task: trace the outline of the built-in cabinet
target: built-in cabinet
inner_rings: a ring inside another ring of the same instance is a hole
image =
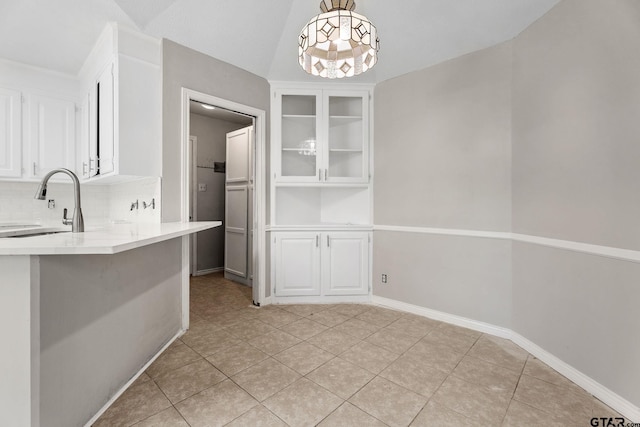
[[[368,113],[369,91],[352,91],[288,90],[275,90],[274,96],[279,101],[274,104],[273,115],[278,118],[274,124],[274,138],[278,147],[278,154],[275,159],[276,180],[280,182],[301,183],[367,183],[369,179],[368,171],[369,161]]]
[[[370,232],[317,232],[310,231],[306,232],[275,232],[273,253],[275,262],[275,297],[299,296],[366,295],[369,291],[369,254]]]
[[[83,100],[79,163],[83,180],[119,181],[142,176],[161,176],[161,50],[159,41],[113,24],[109,24],[94,47],[81,72]]]
[[[0,88],[0,178],[25,179],[23,180],[39,179],[53,169],[63,167],[74,170],[76,137],[76,104],[71,100],[14,89]]]
[[[110,22],[106,27],[85,62],[78,76],[66,76],[13,63],[0,63],[0,179],[29,181],[38,180],[51,170],[62,167],[74,171],[85,180],[123,181],[127,179],[161,175],[162,153],[161,41]],[[63,175],[55,175],[53,180],[69,180]]]
[[[372,225],[370,135],[371,88],[367,86],[346,87],[305,86],[274,83],[272,87],[272,147],[271,158],[272,170],[270,223],[271,249],[271,293],[273,302],[366,301],[370,296],[371,235]]]

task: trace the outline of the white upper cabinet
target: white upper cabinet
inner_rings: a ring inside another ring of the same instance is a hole
[[[64,167],[75,171],[76,119],[76,104],[72,101],[53,96],[0,88],[0,178],[28,180],[37,180],[53,169]]]
[[[21,175],[21,116],[21,93],[15,90],[0,88],[0,177],[20,177]]]
[[[28,155],[25,167],[25,177],[30,178],[41,178],[53,169],[64,167],[73,170],[75,161],[76,127],[76,106],[74,102],[40,95],[26,95],[25,134],[25,149],[28,149]]]
[[[274,162],[276,171],[276,183],[367,183],[369,179],[369,92],[365,90],[319,90],[279,89],[274,92],[273,115],[277,118],[274,122],[275,150]]]
[[[84,103],[79,148],[80,158],[78,162],[82,170],[83,179],[117,181],[144,176],[161,176],[162,130],[161,41],[114,24],[108,24],[81,70]]]
[[[324,103],[326,110],[325,121],[328,132],[325,136],[326,141],[324,155],[326,159],[325,164],[324,179],[328,182],[368,182],[368,151],[369,147],[368,128],[368,92],[358,92],[348,93],[332,91],[324,93]]]

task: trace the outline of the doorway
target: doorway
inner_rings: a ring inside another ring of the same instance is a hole
[[[265,196],[264,173],[265,145],[265,112],[260,110],[183,88],[183,146],[182,221],[223,221],[223,226],[194,234],[189,250],[190,260],[189,271],[194,276],[224,271],[227,278],[251,286],[254,304],[258,305],[265,300],[264,237],[265,213],[264,204]],[[247,165],[247,173],[237,173],[238,165]],[[248,142],[244,148],[238,143],[244,134]]]

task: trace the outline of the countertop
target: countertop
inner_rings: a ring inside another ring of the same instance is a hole
[[[12,238],[8,237],[0,237],[0,255],[67,255],[90,254],[113,254],[168,240],[223,225],[221,221],[205,221],[207,222],[173,223],[159,223],[117,224],[95,227],[87,227],[85,232],[79,233],[66,232],[37,236]],[[5,227],[0,235],[10,233],[12,229]],[[70,230],[70,227],[55,227],[56,230]],[[52,230],[48,227],[42,227],[41,230]],[[21,231],[28,228],[20,227]]]

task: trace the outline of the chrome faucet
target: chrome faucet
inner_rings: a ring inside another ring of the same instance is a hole
[[[84,232],[84,222],[81,208],[80,193],[80,184],[78,178],[75,173],[70,170],[63,168],[59,168],[51,171],[44,176],[36,192],[35,199],[44,200],[46,199],[47,187],[47,183],[52,176],[57,173],[65,173],[72,178],[74,187],[74,199],[75,203],[73,216],[71,219],[67,219],[67,211],[65,208],[64,211],[62,223],[65,225],[72,225],[72,232]]]

